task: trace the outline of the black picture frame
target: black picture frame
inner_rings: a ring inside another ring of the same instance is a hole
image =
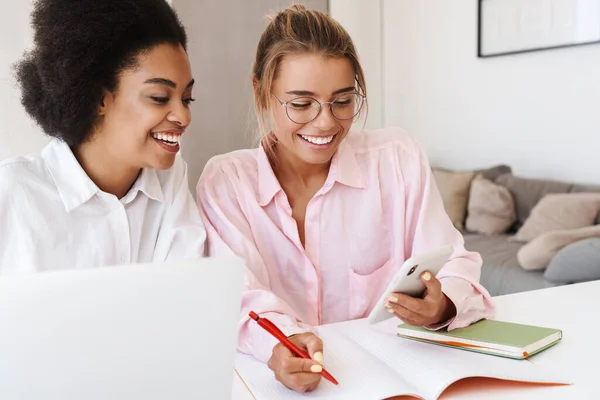
[[[490,0],[478,0],[477,21],[477,58],[490,58],[503,56],[514,55],[543,51],[558,49],[562,49],[572,47],[587,46],[596,44],[600,44],[600,30],[598,33],[598,39],[596,40],[571,43],[531,48],[526,48],[518,50],[500,52],[494,53],[484,54],[482,50],[483,46],[483,3]]]

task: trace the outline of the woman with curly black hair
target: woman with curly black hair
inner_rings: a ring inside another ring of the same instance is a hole
[[[84,267],[199,257],[203,255],[205,234],[198,212],[188,188],[186,164],[178,154],[181,138],[191,121],[189,106],[194,82],[186,50],[186,33],[174,11],[164,0],[37,0],[32,15],[34,45],[15,66],[24,108],[52,140],[39,154],[10,159],[0,163],[0,274],[18,272]]]

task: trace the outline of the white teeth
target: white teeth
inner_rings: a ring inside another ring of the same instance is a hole
[[[164,142],[168,142],[167,144],[174,146],[180,143],[182,135],[175,135],[171,134],[159,133],[151,132],[151,136],[155,138]]]
[[[322,145],[330,143],[335,135],[330,136],[326,137],[318,137],[303,135],[301,135],[302,138],[311,143],[315,144]]]

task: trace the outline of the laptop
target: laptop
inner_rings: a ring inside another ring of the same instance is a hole
[[[230,399],[234,367],[244,268],[243,260],[236,258],[207,258],[198,260],[106,267],[42,273],[25,276],[0,277],[0,399],[44,400],[199,399]]]

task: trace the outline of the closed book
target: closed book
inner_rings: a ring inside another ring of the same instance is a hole
[[[409,339],[488,354],[518,359],[525,359],[559,342],[562,338],[562,331],[558,329],[493,320],[484,319],[464,328],[459,328],[449,331],[445,329],[434,331],[419,327],[414,327],[406,324],[398,325],[398,336]]]

